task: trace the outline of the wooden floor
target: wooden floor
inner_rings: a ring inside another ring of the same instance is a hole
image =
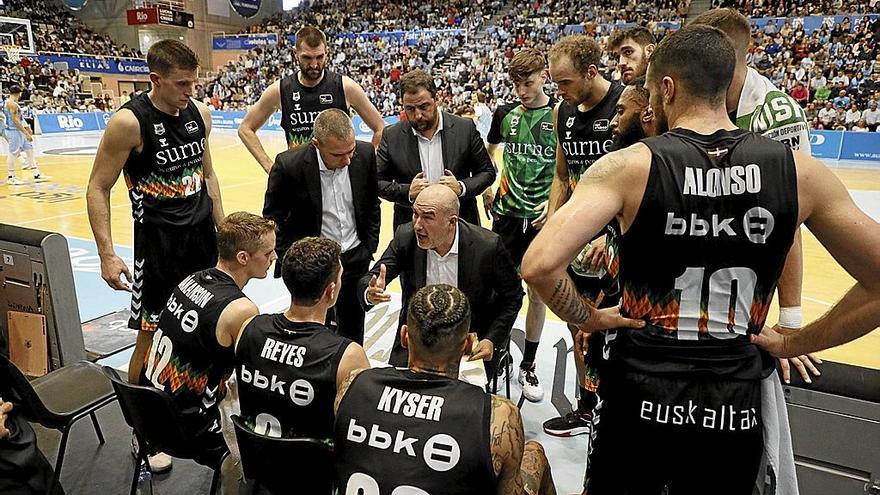
[[[0,222],[51,231],[88,239],[92,238],[85,207],[85,189],[100,134],[90,133],[36,138],[39,166],[43,174],[52,176],[53,180],[48,183],[19,186],[0,186]],[[220,181],[224,207],[227,213],[240,210],[260,213],[267,176],[240,143],[233,131],[215,131],[210,138],[211,152]],[[853,284],[853,280],[837,264],[811,234],[804,230],[805,265],[803,304],[805,321],[810,321],[821,315]],[[820,356],[832,360],[880,369],[880,332],[876,331],[856,342],[823,352]],[[871,214],[880,219],[880,168],[873,170],[836,168],[835,172],[858,199],[866,196],[876,208]],[[111,196],[113,239],[115,244],[131,246],[132,241],[132,219],[124,182],[120,179]],[[271,157],[284,149],[281,133],[266,133],[261,136]],[[383,202],[383,221],[380,251],[391,238],[391,206]],[[774,308],[768,321],[776,322],[776,313]],[[0,150],[5,162],[5,147]],[[24,179],[30,179],[30,174],[23,173]]]

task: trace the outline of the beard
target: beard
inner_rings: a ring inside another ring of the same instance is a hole
[[[667,114],[665,113],[665,109],[662,105],[651,105],[654,111],[656,126],[656,135],[660,135],[663,134],[669,130],[669,124]]]
[[[300,65],[300,72],[303,78],[309,81],[316,81],[321,78],[324,68],[322,67],[318,69],[311,69],[304,66]]]
[[[619,150],[630,146],[647,137],[638,119],[633,119],[627,127],[620,130],[620,132],[613,136],[613,150]]]

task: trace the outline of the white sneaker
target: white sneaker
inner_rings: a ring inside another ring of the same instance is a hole
[[[52,176],[46,176],[46,175],[38,173],[34,175],[34,182],[37,183],[46,182],[50,180]]]
[[[148,455],[148,460],[151,471],[155,474],[163,473],[171,469],[172,465],[172,457],[164,453],[160,452],[153,455]],[[137,459],[139,447],[136,436],[133,433],[132,438],[132,455]]]
[[[544,392],[541,386],[535,371],[535,365],[533,364],[527,369],[520,368],[518,380],[522,388],[524,397],[531,402],[540,402],[544,396]]]
[[[19,185],[23,185],[27,184],[23,181],[14,176],[9,176],[6,181],[5,183],[9,185],[17,186]]]

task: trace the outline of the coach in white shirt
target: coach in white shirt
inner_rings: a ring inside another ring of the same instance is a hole
[[[468,297],[472,310],[471,331],[477,334],[478,344],[470,360],[484,359],[489,377],[497,367],[496,350],[504,348],[522,302],[523,292],[520,279],[509,255],[497,234],[459,219],[459,203],[455,194],[448,186],[430,185],[420,192],[413,204],[413,222],[400,225],[386,250],[367,275],[361,278],[358,290],[366,309],[391,299],[385,290],[388,283],[399,275],[401,279],[402,302],[397,335],[389,362],[395,366],[407,366],[407,352],[400,342],[399,327],[406,322],[407,307],[410,297],[419,289],[428,285],[443,283],[457,287]]]
[[[378,244],[381,213],[377,182],[375,153],[370,143],[356,141],[351,121],[348,115],[335,108],[320,113],[315,120],[312,143],[280,153],[270,172],[262,215],[277,223],[277,237],[276,250],[280,260],[276,264],[276,277],[280,276],[281,259],[289,246],[300,239],[311,236],[331,239],[341,246],[343,271],[342,284],[335,308],[335,314],[330,314],[328,324],[336,324],[339,334],[363,344],[364,313],[356,291],[358,281],[367,270]]]

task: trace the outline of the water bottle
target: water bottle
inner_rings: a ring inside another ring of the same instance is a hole
[[[584,262],[587,253],[591,247],[591,243],[587,243],[578,256],[572,261],[570,265],[574,273],[582,277],[595,278],[602,278],[606,272],[604,268],[600,266],[596,271],[590,269],[589,265],[585,266]]]

